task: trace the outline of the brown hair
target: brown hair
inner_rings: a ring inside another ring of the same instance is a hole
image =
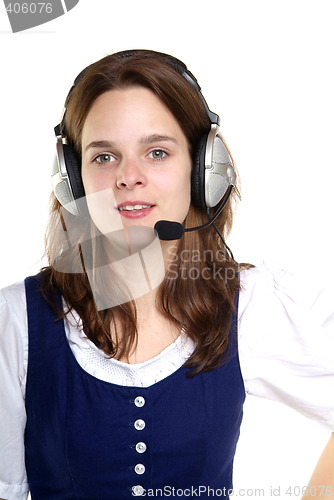
[[[186,364],[193,367],[192,374],[216,368],[227,351],[229,333],[236,294],[239,288],[239,275],[240,265],[231,258],[212,226],[206,229],[186,233],[175,247],[175,258],[158,290],[157,307],[174,323],[183,328],[196,343],[197,347]],[[120,57],[116,54],[105,57],[87,68],[67,98],[64,125],[67,143],[73,147],[78,157],[81,158],[81,134],[86,117],[96,98],[107,91],[137,86],[148,88],[168,107],[180,125],[188,141],[192,155],[201,136],[210,130],[210,122],[198,92],[159,53],[145,50],[135,52],[131,57]],[[49,259],[48,278],[44,290],[53,304],[53,292],[58,289],[71,309],[75,310],[82,319],[84,331],[88,338],[112,357],[123,357],[137,342],[136,308],[133,301],[98,312],[85,270],[77,272],[81,264],[80,252],[65,252],[62,256],[78,268],[73,273],[58,271],[53,264],[55,255],[62,252],[62,233],[65,224],[60,209],[60,204],[52,194],[52,210],[46,240],[46,253]],[[235,187],[222,213],[214,223],[225,238],[231,228],[233,215],[233,201],[240,195]],[[191,205],[184,224],[186,228],[207,222],[207,213]],[[78,243],[84,232],[91,232],[92,228],[78,226]],[[111,337],[111,328],[116,331],[116,337]],[[68,215],[69,221],[75,216]],[[185,254],[190,258],[184,259]]]

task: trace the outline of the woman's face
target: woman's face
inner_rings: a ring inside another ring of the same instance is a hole
[[[104,192],[104,200],[108,199],[109,207],[105,209],[110,215],[115,214],[124,227],[138,225],[153,227],[156,222],[163,219],[172,221],[183,222],[188,212],[190,203],[190,184],[192,163],[187,140],[177,121],[165,105],[148,89],[141,87],[133,87],[126,89],[108,91],[97,98],[87,116],[82,133],[82,177],[89,208],[89,197],[95,193]],[[92,218],[101,231],[105,231],[94,218],[90,208]]]

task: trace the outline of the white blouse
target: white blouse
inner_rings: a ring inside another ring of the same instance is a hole
[[[333,294],[310,283],[308,276],[301,278],[283,271],[273,272],[263,266],[242,271],[238,319],[238,339],[240,363],[246,393],[282,402],[310,418],[318,421],[334,431],[334,315]],[[15,500],[27,499],[28,487],[24,465],[25,389],[28,355],[28,338],[24,282],[20,282],[4,289],[0,293],[0,498]],[[71,314],[65,324],[66,335],[77,362],[88,372],[99,379],[123,385],[148,387],[168,376],[182,366],[194,350],[194,343],[182,332],[176,341],[154,358],[142,363],[131,365],[109,358],[90,341],[86,338],[82,330],[80,318]]]

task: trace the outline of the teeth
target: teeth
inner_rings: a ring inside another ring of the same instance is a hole
[[[135,205],[128,205],[120,206],[119,209],[121,211],[125,210],[129,211],[138,210],[146,208],[150,208],[152,206],[150,205],[143,205],[137,204]]]

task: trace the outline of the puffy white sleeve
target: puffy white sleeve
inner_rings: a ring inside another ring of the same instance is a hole
[[[286,404],[308,417],[319,422],[334,431],[334,293],[314,284],[310,276],[310,270],[305,271],[305,276],[299,277],[283,271],[272,272],[264,266],[241,272],[241,289],[239,303],[239,350],[240,362],[246,393],[270,399]]]
[[[0,423],[0,498],[12,500],[22,500],[27,498],[28,492],[28,486],[25,469],[24,456],[24,435],[26,420],[25,403],[24,399],[27,358],[27,334],[25,288],[22,282],[6,288],[0,291]]]

